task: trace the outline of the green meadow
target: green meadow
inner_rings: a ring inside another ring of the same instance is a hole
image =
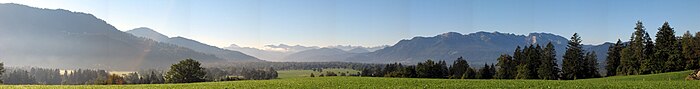
[[[148,89],[160,88],[161,89],[249,89],[253,88],[296,89],[311,89],[324,88],[328,89],[345,88],[369,88],[373,89],[396,88],[441,88],[458,89],[481,88],[558,88],[562,89],[591,88],[617,89],[624,88],[639,88],[662,89],[695,89],[700,88],[700,81],[694,81],[684,80],[685,76],[691,73],[691,71],[673,72],[668,73],[644,75],[622,76],[590,79],[572,80],[500,80],[494,79],[488,80],[466,79],[468,80],[450,79],[436,79],[414,78],[396,78],[374,77],[306,77],[310,73],[319,73],[317,72],[302,70],[291,70],[287,71],[280,71],[280,78],[271,80],[248,80],[238,81],[216,82],[187,83],[185,84],[150,84],[128,85],[1,85],[0,88],[4,89],[11,88],[42,89],[118,89],[125,88]],[[346,69],[329,69],[323,71],[351,71]]]

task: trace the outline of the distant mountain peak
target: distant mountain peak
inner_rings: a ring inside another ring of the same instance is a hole
[[[463,36],[463,34],[456,32],[446,32],[448,33],[444,33],[437,36],[444,37],[450,37]]]
[[[162,41],[160,42],[167,40],[169,37],[158,32],[152,29],[145,27],[139,27],[125,32],[128,33],[129,33],[135,36],[140,37],[148,38],[157,41]]]
[[[227,47],[238,48],[239,48],[241,47],[235,44],[231,44]]]
[[[348,52],[353,53],[365,53],[370,52],[370,51],[364,48],[353,48],[355,49],[348,50]]]

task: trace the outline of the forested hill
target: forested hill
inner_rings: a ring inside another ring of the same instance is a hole
[[[55,68],[85,68],[98,69],[121,70],[134,70],[142,68],[163,68],[180,60],[187,58],[192,58],[204,62],[220,62],[224,60],[213,55],[203,53],[175,45],[156,42],[152,40],[138,37],[132,35],[118,30],[113,26],[102,20],[90,14],[59,9],[43,9],[16,4],[0,4],[0,46],[0,59],[8,66],[33,66]]]
[[[568,39],[561,36],[549,33],[531,33],[527,35],[518,35],[509,33],[493,32],[479,32],[467,34],[463,34],[455,32],[450,32],[430,37],[415,37],[411,39],[402,40],[392,46],[373,52],[360,54],[346,59],[345,61],[358,62],[381,63],[391,63],[396,62],[413,64],[414,63],[422,62],[429,59],[436,60],[454,61],[461,56],[468,60],[473,65],[482,65],[485,63],[495,63],[499,55],[504,54],[512,54],[516,47],[518,46],[522,47],[532,45],[539,45],[543,46],[550,42],[555,46],[557,57],[561,62],[561,55],[563,55]],[[599,45],[584,45],[584,49],[587,51],[597,51],[599,63],[604,61],[610,43],[606,43]]]

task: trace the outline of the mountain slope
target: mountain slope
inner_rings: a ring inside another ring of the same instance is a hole
[[[355,54],[356,53],[351,53],[340,49],[334,48],[322,48],[318,49],[314,49],[297,52],[289,55],[285,57],[283,61],[294,62],[325,62],[342,61],[348,57],[354,56]]]
[[[417,37],[407,40],[402,40],[394,45],[374,52],[360,54],[348,58],[344,61],[375,63],[387,63],[396,62],[413,64],[418,62],[422,62],[429,59],[436,60],[443,60],[450,62],[461,56],[466,58],[472,65],[482,65],[485,63],[496,63],[496,58],[502,54],[512,54],[517,45],[521,47],[538,44],[544,46],[549,42],[553,43],[557,52],[558,61],[560,61],[566,47],[567,39],[561,36],[547,33],[531,33],[527,35],[519,35],[496,32],[478,32],[465,35],[453,32],[446,33],[431,37]],[[599,55],[607,53],[607,46],[596,46],[586,45],[583,49],[594,49],[598,54],[599,61],[607,55]]]
[[[148,38],[153,40],[161,42],[163,41],[167,41],[169,38],[168,36],[164,35],[153,30],[149,28],[143,27],[139,27],[141,28],[136,28],[125,32],[128,33],[129,33],[135,36],[140,37]]]
[[[261,62],[262,60],[237,51],[233,51],[220,48],[212,46],[193,40],[181,37],[175,37],[168,39],[167,43],[169,43],[183,47],[189,48],[199,52],[210,54],[212,54],[220,58],[228,60],[230,62]]]
[[[7,66],[30,66],[60,68],[81,68],[119,70],[134,70],[142,68],[165,68],[171,64],[186,58],[192,58],[206,63],[211,62],[219,62],[223,60],[214,56],[198,52],[185,48],[169,44],[160,43],[152,40],[140,38],[118,30],[104,21],[97,18],[90,14],[69,11],[60,9],[56,10],[48,9],[42,9],[16,4],[0,4],[0,46],[0,58]]]
[[[269,50],[263,50],[255,48],[247,47],[240,47],[234,44],[233,44],[228,47],[223,48],[225,49],[239,51],[246,54],[253,56],[262,60],[271,61],[282,61],[283,58],[288,55],[292,53],[292,52],[275,51]]]
[[[151,29],[142,27],[127,31],[126,32],[134,35],[140,37],[142,37],[155,40],[164,43],[174,44],[175,45],[191,49],[198,52],[215,55],[216,56],[220,58],[224,59],[230,62],[259,62],[263,61],[256,58],[240,52],[228,50],[212,46],[193,40],[182,37],[175,37],[169,38],[166,36]]]

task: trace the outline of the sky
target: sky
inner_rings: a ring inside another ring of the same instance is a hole
[[[234,44],[245,47],[260,47],[271,44],[284,44],[314,46],[346,45],[369,46],[392,45],[401,40],[419,36],[433,36],[448,32],[459,32],[465,34],[481,31],[511,33],[524,35],[534,32],[544,32],[556,34],[569,38],[574,33],[579,33],[583,40],[583,44],[601,44],[605,42],[613,42],[618,39],[629,40],[635,26],[636,21],[642,21],[650,35],[654,35],[659,27],[667,20],[674,29],[678,37],[687,31],[694,33],[700,30],[700,4],[700,0],[190,0],[13,0],[0,0],[0,3],[17,3],[36,7],[54,9],[63,9],[80,12],[90,13],[114,26],[119,30],[126,31],[140,27],[147,27],[171,37],[179,36],[193,39],[201,42],[220,47],[224,47]]]

